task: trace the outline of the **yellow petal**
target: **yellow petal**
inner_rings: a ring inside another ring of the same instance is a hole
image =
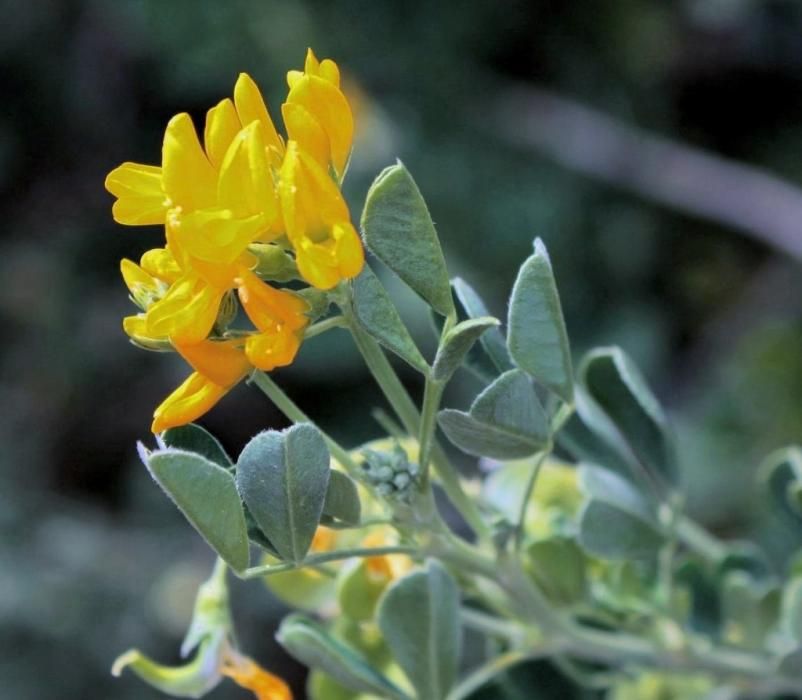
[[[163,299],[151,306],[147,313],[147,327],[149,335],[158,336],[167,336],[176,342],[185,343],[197,343],[206,339],[215,323],[224,291],[213,287],[204,282],[194,273],[188,273],[171,287]]]
[[[164,296],[167,290],[167,285],[151,275],[131,260],[123,259],[120,264],[121,272],[125,283],[135,303],[145,310]]]
[[[123,318],[123,328],[125,332],[133,342],[135,344],[145,349],[165,352],[173,349],[168,337],[159,337],[150,335],[147,329],[147,324],[145,314],[139,314]]]
[[[364,265],[364,251],[361,240],[353,226],[348,221],[333,225],[332,233],[335,243],[335,255],[338,270],[342,277],[349,279],[359,275]]]
[[[307,302],[299,296],[288,291],[275,289],[261,280],[252,272],[248,270],[241,270],[240,274],[236,281],[240,300],[248,316],[256,328],[262,331],[271,331],[277,325],[285,327],[291,331],[299,331],[309,322],[305,312],[309,309]]]
[[[289,139],[298,143],[301,148],[308,153],[319,163],[327,168],[331,150],[328,136],[320,124],[307,110],[304,106],[298,103],[287,103],[282,104],[282,114]]]
[[[205,149],[208,157],[214,167],[219,168],[231,143],[242,127],[233,103],[230,99],[226,98],[209,110],[206,117],[204,139]]]
[[[237,133],[227,152],[220,171],[218,183],[218,201],[220,206],[229,209],[238,217],[245,217],[261,213],[268,219],[272,220],[278,215],[278,203],[272,176],[268,163],[263,135],[258,123],[253,122]]]
[[[143,254],[140,260],[140,264],[143,269],[152,276],[169,283],[175,282],[181,276],[181,270],[173,254],[169,249],[163,248],[156,248],[147,251]]]
[[[283,144],[276,130],[258,86],[248,74],[241,73],[235,85],[234,92],[234,100],[237,112],[242,126],[246,126],[255,120],[260,123],[265,145],[283,151]]]
[[[246,354],[250,362],[256,367],[265,371],[270,371],[278,367],[288,365],[292,363],[300,347],[300,341],[299,334],[285,327],[281,328],[277,326],[275,330],[262,332],[248,337],[246,344]]]
[[[330,59],[325,59],[319,63],[320,65],[318,74],[323,78],[337,87],[340,87],[340,72],[336,63]]]
[[[241,687],[253,692],[256,700],[292,700],[292,694],[286,683],[281,679],[263,669],[251,659],[237,654],[230,654],[223,664],[220,670],[222,674],[230,678]]]
[[[228,389],[218,386],[195,371],[184,382],[161,403],[154,412],[154,419],[151,429],[153,433],[159,433],[170,428],[187,424],[196,420],[207,412],[227,393]]]
[[[317,75],[319,67],[319,62],[311,48],[307,48],[307,53],[305,59],[304,72],[311,75]]]
[[[163,186],[173,206],[180,206],[185,212],[216,205],[216,172],[203,151],[190,116],[184,112],[171,119],[165,132],[162,154],[163,164]]]
[[[328,136],[331,147],[330,161],[338,175],[342,177],[351,151],[354,128],[353,114],[346,98],[337,86],[323,77],[308,74],[293,84],[287,97],[287,102],[301,104],[319,123]]]
[[[172,238],[180,249],[192,257],[215,264],[226,265],[230,264],[246,251],[249,244],[269,231],[271,222],[266,214],[258,214],[238,219],[230,209],[207,209],[176,217],[171,220],[170,229]]]
[[[229,388],[240,381],[249,372],[250,366],[244,352],[244,341],[240,339],[232,339],[221,341],[206,341],[195,344],[186,344],[176,343],[175,348],[181,355],[193,368],[197,372],[214,383],[225,388]]]
[[[162,171],[161,167],[126,162],[110,172],[105,181],[105,188],[118,199],[111,208],[114,219],[119,223],[127,225],[146,225],[163,223],[167,207],[165,194],[162,189]]]

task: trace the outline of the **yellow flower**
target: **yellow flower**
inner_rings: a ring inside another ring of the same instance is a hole
[[[409,556],[400,554],[366,557],[365,562],[368,571],[374,580],[390,582],[407,574],[414,567],[414,562]],[[397,534],[388,528],[382,528],[366,536],[362,541],[362,546],[368,548],[398,545]]]
[[[299,148],[296,142],[290,140],[281,170],[279,189],[286,233],[295,250],[298,269],[305,280],[319,289],[330,289],[343,279],[352,278],[359,274],[364,263],[364,253],[360,239],[350,220],[348,208],[336,184],[316,161]]]
[[[223,341],[205,341],[200,343],[187,345],[175,345],[176,349],[195,370],[176,390],[165,399],[155,411],[152,432],[158,433],[170,428],[190,423],[206,413],[235,385],[249,372],[251,366],[244,352],[242,339],[232,339]]]
[[[332,167],[339,181],[343,178],[351,151],[354,131],[354,120],[348,101],[340,88],[340,74],[336,63],[328,58],[319,62],[310,48],[305,59],[304,71],[290,71],[287,75],[289,90],[286,102],[282,106],[282,113],[290,141],[295,141],[325,169]]]
[[[288,365],[293,361],[302,341],[303,331],[308,322],[308,318],[305,314],[309,308],[307,302],[297,295],[287,291],[275,289],[262,281],[250,270],[242,269],[236,280],[239,298],[246,313],[259,332],[248,337],[245,346],[245,353],[252,364],[257,368],[268,371],[280,366]]]
[[[292,694],[286,683],[280,678],[266,671],[250,658],[229,650],[220,669],[221,673],[230,678],[243,688],[252,691],[257,700],[292,700]]]

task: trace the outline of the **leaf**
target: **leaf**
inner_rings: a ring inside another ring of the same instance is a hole
[[[728,642],[737,646],[754,650],[762,650],[766,637],[777,624],[782,603],[783,609],[783,631],[792,635],[799,631],[798,620],[794,621],[792,607],[787,595],[785,600],[776,586],[766,582],[757,582],[748,574],[742,571],[730,571],[721,581],[721,603],[724,620],[723,638]],[[796,622],[797,630],[792,628]],[[786,618],[786,614],[793,616]]]
[[[239,571],[245,569],[249,562],[249,546],[243,509],[233,476],[227,471],[202,456],[182,450],[168,449],[152,452],[148,459],[148,468],[152,476],[211,547],[233,568]]]
[[[607,559],[637,559],[654,557],[663,542],[663,535],[659,525],[641,496],[632,485],[618,475],[596,466],[582,465],[580,469],[580,483],[589,498],[581,512],[579,527],[579,543],[588,552]]]
[[[512,292],[509,309],[507,342],[510,354],[516,365],[527,372],[543,385],[570,403],[573,396],[573,379],[569,344],[559,298],[548,254],[540,238],[535,240],[535,253],[525,261],[521,267]]]
[[[378,625],[393,656],[416,690],[419,698],[429,700],[444,698],[455,681],[461,646],[461,630],[459,620],[459,591],[453,577],[437,562],[430,559],[425,569],[416,571],[394,582],[386,591],[380,600],[377,616]]]
[[[202,427],[196,424],[188,424],[183,426],[168,429],[161,436],[161,440],[166,447],[183,450],[201,455],[221,467],[229,467],[234,464],[218,440]]]
[[[802,517],[802,500],[800,500],[800,486],[802,486],[802,448],[798,446],[790,446],[774,451],[764,460],[758,471],[759,479],[779,511],[790,521],[798,525]]]
[[[543,444],[530,438],[509,433],[503,429],[483,423],[465,412],[453,409],[444,409],[438,413],[438,423],[450,441],[462,451],[475,456],[484,456],[502,460],[518,459],[529,456],[543,448]]]
[[[342,472],[331,469],[322,512],[324,517],[346,525],[358,525],[361,517],[361,505],[357,488],[353,480]]]
[[[798,643],[802,642],[802,577],[795,577],[786,583],[782,593],[782,612],[780,618],[786,634]]]
[[[550,434],[548,420],[530,380],[525,373],[519,370],[510,370],[499,377],[476,398],[470,409],[471,416],[478,420],[514,433],[526,436],[538,442],[541,447],[549,440]]]
[[[242,451],[237,464],[237,485],[248,508],[256,522],[283,559],[299,563],[308,551],[322,514],[329,478],[329,452],[319,430],[310,424],[297,424],[283,432],[265,431],[253,438]]]
[[[345,562],[338,572],[337,579],[337,600],[342,614],[351,619],[360,622],[372,620],[378,601],[388,582],[388,578],[376,575],[369,570],[368,562],[364,559],[355,558]]]
[[[331,635],[319,625],[302,615],[293,614],[283,619],[275,638],[294,658],[311,668],[321,670],[343,685],[356,691],[401,700],[405,700],[408,696],[370,666],[369,662],[356,650]]]
[[[492,379],[500,373],[513,369],[514,366],[510,357],[503,334],[499,328],[491,328],[479,338],[479,348],[475,347],[468,354],[469,360],[475,360],[477,365],[486,366],[490,362],[493,368],[490,372],[488,379]],[[452,287],[457,303],[458,318],[479,318],[491,315],[483,301],[471,286],[461,278],[457,277],[452,280]],[[486,355],[487,360],[480,360],[476,359],[480,353],[476,351],[480,351]]]
[[[384,170],[376,179],[368,192],[361,222],[367,247],[409,286],[443,316],[448,316],[454,312],[447,268],[434,226],[423,198],[416,184],[404,165],[399,162]]]
[[[475,319],[471,319],[458,323],[447,333],[437,353],[432,369],[432,376],[434,380],[443,382],[447,381],[460,366],[468,353],[484,332],[499,325],[499,321],[491,317],[482,317]]]
[[[393,303],[382,284],[369,267],[365,265],[361,273],[353,282],[353,306],[356,317],[369,334],[420,372],[427,374],[428,366],[407,329]]]
[[[577,407],[588,426],[611,444],[616,439],[610,432],[610,426],[604,426],[598,413],[594,418],[593,411],[597,410],[607,418],[643,465],[654,473],[660,475],[670,483],[675,483],[677,476],[676,457],[673,440],[666,418],[656,399],[633,362],[619,347],[598,348],[588,353],[582,363],[580,371],[580,378],[590,404],[585,408]]]

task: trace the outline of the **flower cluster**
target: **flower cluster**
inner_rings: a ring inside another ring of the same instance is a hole
[[[123,278],[141,312],[124,320],[124,330],[136,344],[151,349],[177,351],[193,367],[193,373],[154,411],[153,432],[191,422],[206,412],[254,367],[266,371],[292,363],[308,323],[308,304],[299,293],[269,285],[260,275],[259,256],[272,247],[293,255],[298,278],[317,289],[328,290],[360,273],[364,260],[363,248],[340,190],[351,150],[354,127],[352,112],[340,85],[339,68],[330,58],[319,62],[309,49],[303,71],[288,72],[289,93],[281,109],[288,140],[278,134],[258,87],[247,74],[239,75],[232,99],[225,98],[207,113],[202,145],[188,113],[171,118],[164,134],[161,167],[125,162],[108,175],[105,186],[117,199],[112,209],[115,220],[123,225],[165,225],[165,246],[147,251],[138,263],[125,259],[121,264]],[[227,328],[236,314],[237,298],[253,327],[246,331]]]

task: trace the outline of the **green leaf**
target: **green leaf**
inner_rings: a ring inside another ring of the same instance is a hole
[[[362,622],[372,620],[377,603],[387,584],[387,579],[382,576],[377,576],[370,571],[366,559],[354,559],[346,561],[337,574],[337,598],[342,614],[355,621]]]
[[[540,451],[549,443],[548,421],[530,379],[522,370],[510,370],[499,377],[477,397],[468,413],[452,409],[445,409],[438,414],[438,422],[450,441],[462,450],[472,455],[491,457],[503,460],[522,458]]]
[[[470,409],[471,416],[478,420],[518,435],[522,435],[534,440],[542,447],[549,440],[550,432],[548,420],[531,382],[525,372],[518,370],[510,370],[499,377],[476,398]]]
[[[249,549],[246,525],[242,506],[233,476],[229,472],[202,456],[181,450],[168,449],[156,451],[150,454],[147,462],[150,473],[189,521],[215,551],[233,568],[238,571],[247,568],[249,561]]]
[[[790,598],[794,597],[793,586],[784,600],[779,589],[771,583],[755,581],[750,575],[742,571],[730,571],[723,578],[721,585],[721,603],[724,620],[724,627],[722,635],[728,643],[755,651],[762,650],[766,637],[775,626],[780,615],[781,603],[783,607],[783,617],[784,633],[793,635],[799,632],[799,621],[793,619],[793,604]],[[792,615],[788,619],[785,614]]]
[[[298,562],[304,558],[310,546],[323,511],[329,478],[329,453],[320,431],[310,424],[298,424],[282,432],[265,431],[253,438],[242,451],[237,464],[237,485],[248,508],[256,522],[283,559]]]
[[[359,525],[361,514],[361,505],[357,488],[353,480],[341,471],[331,470],[323,507],[324,525],[326,517],[337,523],[350,526]]]
[[[486,330],[499,326],[499,321],[491,317],[482,317],[475,319],[471,319],[458,323],[447,333],[437,353],[432,369],[432,377],[437,381],[446,382],[460,366],[475,343]]]
[[[361,273],[353,282],[353,307],[357,319],[369,334],[420,372],[426,374],[428,370],[428,365],[418,349],[385,289],[371,269],[365,264]]]
[[[476,365],[489,381],[493,379],[499,374],[514,368],[503,334],[499,328],[491,328],[479,338],[479,347],[474,346],[468,354],[468,361]],[[483,301],[472,287],[458,276],[452,280],[452,286],[456,301],[458,316],[461,320],[468,318],[477,318],[491,316]]]
[[[444,409],[438,413],[438,423],[450,441],[462,451],[475,456],[484,456],[502,460],[518,459],[529,456],[543,448],[543,444],[527,437],[512,434],[502,429],[479,421],[466,412],[453,409]]]
[[[570,404],[573,396],[573,379],[569,344],[559,298],[548,254],[542,240],[536,239],[534,254],[523,263],[513,288],[509,307],[508,330],[508,348],[514,362],[546,387]]]
[[[795,577],[786,583],[782,593],[782,612],[780,616],[785,633],[797,642],[802,642],[802,577]]]
[[[586,589],[586,575],[585,556],[573,539],[561,536],[554,536],[547,539],[538,540],[529,545],[526,550],[526,563],[528,572],[551,602],[558,606],[571,605],[580,602],[584,597]]]
[[[675,483],[677,476],[676,455],[672,436],[665,416],[656,399],[633,362],[619,347],[599,348],[587,354],[582,363],[579,375],[590,404],[582,408],[578,403],[577,407],[588,426],[611,444],[617,439],[611,434],[609,425],[604,425],[600,413],[609,420],[640,462],[654,473],[660,475],[670,483]]]
[[[206,637],[200,644],[193,659],[185,664],[175,667],[158,664],[136,649],[130,650],[116,659],[112,668],[112,675],[119,676],[127,667],[149,685],[173,697],[194,698],[201,698],[214,688],[220,681],[222,677],[219,670],[225,636],[222,632]]]
[[[581,465],[579,477],[581,485],[588,497],[580,515],[579,532],[579,541],[582,547],[590,553],[606,559],[641,559],[655,556],[664,539],[659,525],[638,491],[628,482],[619,476],[602,468],[589,465]]]
[[[421,193],[407,169],[400,162],[387,168],[376,178],[367,195],[361,223],[367,247],[409,286],[443,316],[451,315],[454,311],[447,269],[436,231]]]
[[[790,446],[774,451],[764,460],[758,471],[759,479],[777,507],[778,511],[795,524],[799,524],[802,519],[802,499],[800,499],[800,487],[802,487],[802,449],[798,446]]]
[[[430,559],[425,569],[416,571],[394,582],[387,590],[380,601],[377,616],[379,627],[393,656],[417,691],[417,696],[423,700],[438,700],[446,696],[456,677],[461,645],[461,630],[459,620],[459,589],[450,574],[436,561]]]
[[[196,424],[190,424],[169,429],[162,434],[160,439],[166,447],[182,450],[201,455],[221,467],[229,467],[234,464],[218,440],[202,427]]]
[[[293,614],[283,619],[275,638],[294,658],[311,668],[321,670],[343,685],[356,691],[401,700],[405,700],[408,696],[370,666],[369,662],[356,650],[331,635],[319,625],[302,615]]]

